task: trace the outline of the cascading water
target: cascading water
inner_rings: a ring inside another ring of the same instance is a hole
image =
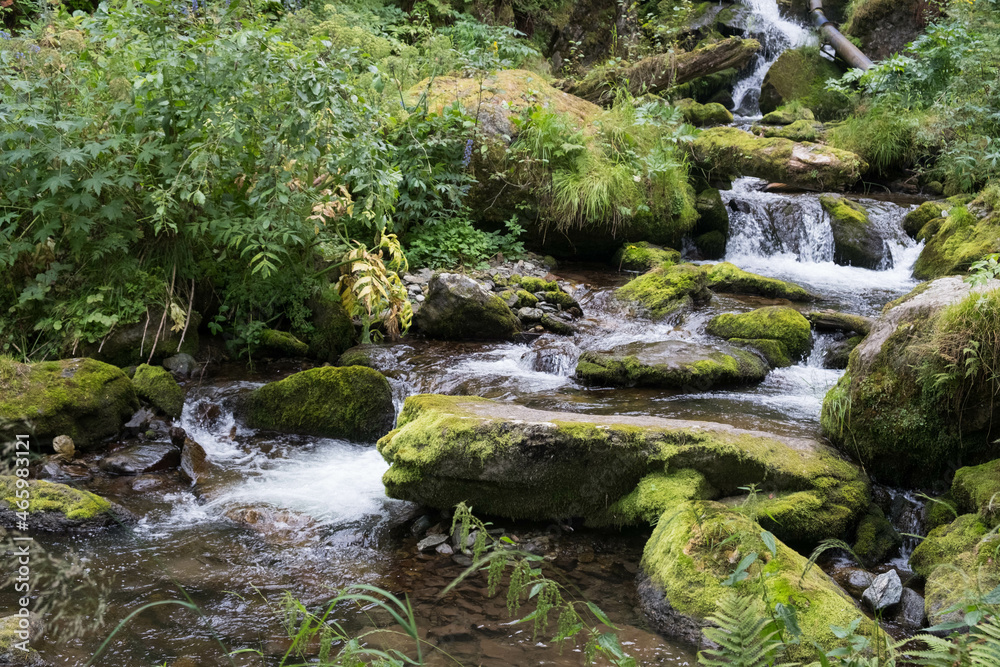
[[[749,67],[746,75],[735,84],[732,96],[734,104],[733,110],[736,115],[746,117],[755,117],[760,115],[759,102],[761,87],[767,72],[785,50],[808,44],[813,37],[807,28],[782,16],[776,0],[742,0],[741,4],[747,7],[745,31],[759,40],[762,47]]]

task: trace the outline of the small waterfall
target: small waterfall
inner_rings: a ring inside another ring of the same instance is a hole
[[[745,30],[747,34],[756,38],[761,42],[762,48],[748,69],[748,73],[735,84],[732,96],[734,103],[734,114],[746,117],[760,116],[759,101],[761,87],[767,72],[785,50],[807,44],[811,38],[811,32],[801,24],[782,17],[776,0],[744,0],[740,2],[748,8]]]
[[[910,570],[909,561],[910,556],[920,541],[919,536],[926,534],[921,520],[924,504],[915,492],[892,489],[887,489],[891,502],[888,519],[900,534],[903,540],[898,557],[890,562],[893,566],[908,571]]]

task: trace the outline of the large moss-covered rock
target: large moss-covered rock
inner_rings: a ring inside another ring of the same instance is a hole
[[[811,122],[815,120],[814,114],[808,107],[801,105],[791,105],[781,107],[764,115],[761,120],[761,124],[766,125],[792,125],[797,122]]]
[[[709,187],[698,194],[695,205],[699,218],[691,234],[695,245],[702,259],[718,259],[724,257],[729,229],[729,214],[719,190]]]
[[[134,387],[128,377],[119,368],[91,359],[81,358],[44,362],[28,365],[0,358],[0,441],[12,440],[17,433],[32,433],[36,446],[49,447],[53,438],[59,435],[69,435],[79,449],[93,448],[103,440],[118,433],[139,406]]]
[[[675,103],[676,107],[680,109],[686,122],[697,127],[728,124],[733,122],[733,114],[719,103],[709,103],[705,104],[699,103],[692,99],[682,99]]]
[[[183,409],[184,399],[184,391],[169,372],[160,366],[153,366],[142,364],[136,368],[132,381],[134,387],[137,394],[165,414],[175,419],[180,417]]]
[[[27,480],[28,505],[25,511],[20,508],[18,495],[20,478],[13,475],[1,475],[0,480],[0,526],[10,529],[17,528],[17,512],[28,511],[28,530],[59,531],[81,528],[99,528],[116,524],[116,519],[128,521],[127,513],[118,514],[110,502],[96,494],[62,484],[41,480]]]
[[[787,355],[793,359],[800,358],[807,354],[811,345],[811,332],[808,320],[795,309],[784,306],[770,306],[746,313],[738,314],[727,313],[716,316],[709,323],[706,329],[707,333],[726,339],[736,339],[751,340],[762,339],[775,341],[781,345]]]
[[[520,330],[520,323],[517,317],[500,297],[488,291],[474,279],[460,274],[443,273],[435,275],[431,280],[426,300],[415,316],[414,321],[419,330],[425,335],[431,338],[447,340],[511,340]]]
[[[751,129],[756,133],[762,134],[765,138],[771,138],[775,137],[788,139],[797,142],[816,142],[822,138],[820,129],[815,122],[806,120],[798,120],[793,123],[782,126],[755,126]]]
[[[852,548],[855,554],[861,558],[865,566],[872,567],[885,561],[902,543],[902,538],[880,508],[872,503],[868,512],[862,519],[857,528],[855,540]]]
[[[927,201],[908,213],[904,218],[903,223],[903,228],[906,233],[912,237],[916,238],[927,223],[943,216],[950,207],[946,202],[938,201]]]
[[[986,255],[1000,251],[1000,213],[988,210],[977,200],[967,206],[959,205],[952,207],[945,216],[933,219],[925,224],[919,233],[918,239],[927,241],[914,266],[914,276],[920,279],[929,279],[966,272],[973,263],[982,259]]]
[[[632,243],[626,243],[614,256],[612,263],[618,270],[635,271],[640,271],[644,272],[664,264],[672,264],[680,261],[680,252],[669,248],[665,248],[643,241]]]
[[[855,266],[871,269],[878,269],[882,265],[886,252],[883,241],[871,223],[866,210],[861,204],[839,196],[831,195],[821,195],[820,202],[827,215],[832,230],[834,242],[834,261],[838,264]]]
[[[708,287],[714,291],[733,294],[755,295],[771,298],[780,298],[795,301],[813,301],[816,297],[797,284],[763,276],[743,270],[728,262],[723,262],[715,265],[705,265],[703,269],[706,273]]]
[[[797,102],[813,111],[816,117],[823,122],[842,118],[852,108],[849,99],[841,93],[826,90],[826,83],[830,78],[839,79],[842,74],[842,70],[819,54],[818,50],[813,48],[788,49],[781,54],[765,76],[760,95],[760,108],[765,113],[771,112],[788,103]]]
[[[680,315],[684,309],[696,304],[704,304],[711,300],[711,293],[708,289],[705,274],[700,267],[688,263],[669,266],[660,266],[634,279],[617,290],[615,294],[619,300],[639,307],[645,314],[657,319]]]
[[[752,352],[728,346],[715,346],[675,340],[652,343],[635,343],[622,346],[608,352],[586,352],[581,355],[576,370],[576,377],[591,384],[629,387],[652,387],[704,392],[714,387],[751,384],[763,380],[769,369],[762,359]]]
[[[831,629],[831,625],[845,627],[858,618],[862,619],[858,632],[873,637],[878,631],[874,623],[866,618],[844,591],[815,565],[806,570],[806,559],[778,540],[773,555],[760,536],[761,528],[752,518],[718,503],[691,500],[669,508],[662,514],[644,551],[641,567],[645,579],[640,584],[641,601],[653,628],[666,635],[700,645],[703,640],[700,631],[723,597],[731,591],[741,596],[764,597],[770,602],[794,606],[805,641],[800,645],[787,645],[787,658],[811,661],[815,656],[813,642],[828,650],[842,645]],[[747,579],[732,588],[721,584],[736,568],[736,563],[749,552],[756,552],[759,558],[749,569]]]
[[[655,513],[657,498],[662,498],[664,511],[682,491],[658,493],[642,489],[642,510],[629,498],[647,475],[672,476],[683,470],[694,470],[705,479],[682,484],[712,499],[741,494],[740,488],[756,483],[762,491],[759,502],[762,517],[766,511],[769,528],[784,539],[808,545],[846,532],[868,504],[866,479],[859,469],[838,457],[831,449],[815,440],[780,437],[719,424],[646,417],[600,416],[544,411],[472,397],[420,395],[408,397],[396,429],[379,441],[378,449],[391,465],[383,478],[388,496],[446,509],[463,500],[489,515],[529,519],[584,517],[590,525],[629,524]]]
[[[260,344],[258,352],[264,355],[279,358],[305,357],[309,351],[309,346],[290,333],[272,329],[264,329],[260,335]]]
[[[712,173],[734,177],[752,176],[775,182],[780,182],[806,189],[824,191],[844,189],[856,182],[868,166],[861,158],[853,153],[814,143],[798,143],[782,138],[761,138],[734,127],[716,127],[703,131],[690,145],[691,154],[697,165]]]
[[[1000,459],[977,466],[964,467],[955,472],[951,493],[961,512],[978,512],[982,520],[989,525],[1000,523]]]
[[[839,449],[857,458],[885,483],[935,480],[954,462],[997,458],[995,424],[1000,424],[1000,409],[991,380],[974,366],[965,364],[966,350],[978,345],[987,366],[993,363],[996,326],[1000,316],[1000,282],[995,281],[976,289],[958,277],[946,277],[921,285],[908,295],[888,305],[865,338],[851,354],[847,372],[825,397],[821,419],[824,431]]]
[[[355,329],[350,316],[343,307],[336,292],[331,288],[326,288],[306,303],[312,313],[311,323],[314,329],[308,339],[308,353],[311,357],[324,362],[334,363],[342,353],[355,343]]]
[[[240,408],[249,426],[292,433],[366,441],[373,440],[385,434],[392,427],[394,412],[391,387],[385,377],[373,369],[361,366],[344,367],[322,367],[296,373],[282,380],[264,385],[251,393]]]
[[[946,611],[954,606],[967,601],[966,595],[977,595],[976,591],[987,592],[1000,585],[1000,560],[995,556],[1000,548],[1000,536],[983,522],[980,516],[975,514],[967,514],[958,517],[954,522],[933,529],[911,554],[910,565],[914,572],[926,578],[925,591],[925,613],[932,624],[963,620],[964,610]]]

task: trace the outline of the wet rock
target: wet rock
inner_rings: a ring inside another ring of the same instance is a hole
[[[450,555],[454,554],[454,548],[449,544],[445,543],[441,543],[435,548],[435,552],[441,555]]]
[[[874,322],[874,318],[827,309],[826,309],[818,311],[811,311],[805,314],[814,329],[823,332],[840,332],[846,334],[852,333],[864,336],[869,333]]]
[[[812,111],[808,108],[804,106],[798,106],[794,107],[782,107],[765,114],[759,122],[763,125],[791,125],[800,121],[814,121],[815,117]]]
[[[44,667],[49,664],[38,653],[32,645],[40,641],[44,633],[45,628],[41,617],[33,612],[28,612],[26,616],[15,614],[0,618],[0,664],[36,667]]]
[[[180,469],[183,477],[193,483],[198,483],[204,480],[208,476],[212,469],[212,464],[208,461],[206,453],[200,444],[189,438],[185,438],[181,449],[180,462]]]
[[[708,303],[713,296],[708,288],[705,272],[699,267],[689,264],[681,264],[671,266],[660,266],[631,281],[616,291],[615,296],[621,301],[639,307],[643,313],[655,319],[677,318],[690,306]]]
[[[962,396],[961,414],[956,414],[953,401],[940,400],[940,386],[935,384],[938,373],[948,372],[939,341],[953,339],[973,340],[987,335],[1000,302],[990,290],[1000,289],[1000,280],[975,289],[960,277],[948,277],[925,283],[906,296],[888,304],[851,355],[847,372],[825,397],[821,418],[823,430],[837,448],[860,461],[884,483],[915,485],[940,478],[952,461],[1000,457],[1000,452],[990,431],[1000,420],[1000,402],[996,401],[992,389],[983,390],[972,384]],[[942,316],[952,307],[963,303],[969,316],[960,318]]]
[[[672,264],[680,261],[681,255],[679,251],[661,247],[644,241],[642,242],[626,243],[615,255],[611,262],[615,269],[621,271],[637,271],[644,272],[664,264]]]
[[[417,547],[418,551],[428,551],[444,543],[448,540],[448,535],[436,534],[434,535],[429,535],[418,542]]]
[[[96,494],[59,483],[37,480],[28,480],[29,504],[27,508],[29,531],[61,532],[73,529],[103,528],[114,525],[117,519],[128,521],[134,519],[129,513]],[[9,529],[16,528],[18,524],[16,513],[19,509],[16,495],[18,478],[12,475],[0,476],[0,526]]]
[[[169,372],[162,367],[143,364],[137,367],[136,372],[132,380],[135,390],[139,397],[148,402],[164,414],[175,419],[180,417],[183,409],[184,397],[184,391]]]
[[[385,377],[373,369],[360,366],[344,367],[322,367],[296,373],[282,380],[264,385],[251,393],[238,408],[249,426],[305,435],[370,441],[379,438],[391,429],[395,414],[391,388]]]
[[[768,495],[759,499],[759,511],[771,531],[799,543],[813,543],[843,534],[867,506],[867,481],[863,474],[819,441],[772,436],[713,423],[663,419],[654,417],[600,416],[544,411],[473,397],[422,395],[407,398],[397,429],[378,442],[378,450],[391,465],[383,477],[387,495],[437,508],[450,508],[463,500],[487,514],[518,519],[557,519],[582,516],[590,525],[621,525],[643,523],[642,513],[615,503],[633,493],[645,476],[683,469],[695,470],[706,479],[714,497],[738,495],[741,487],[754,482]],[[656,480],[649,481],[650,501],[677,502],[674,494],[658,495]]]
[[[876,611],[888,608],[899,603],[902,595],[902,584],[897,572],[893,569],[878,576],[873,581],[871,586],[863,592],[862,599],[871,610]]]
[[[733,122],[733,114],[720,104],[714,103],[701,104],[692,99],[688,98],[677,101],[673,105],[681,110],[687,123],[697,127],[728,124]]]
[[[576,333],[576,328],[563,318],[555,315],[548,314],[544,314],[541,319],[541,325],[547,330],[558,335],[571,336]]]
[[[100,463],[100,469],[115,475],[135,475],[170,470],[179,466],[181,461],[181,451],[170,443],[149,443],[130,447],[105,457]]]
[[[696,501],[682,503],[665,511],[645,547],[641,567],[646,581],[640,584],[641,602],[654,630],[701,645],[701,630],[709,616],[716,611],[718,599],[733,589],[722,586],[722,577],[708,573],[731,572],[739,554],[728,548],[718,548],[705,535],[738,534],[742,536],[740,548],[762,554],[763,562],[753,567],[765,567],[770,576],[761,579],[770,600],[793,606],[810,642],[787,646],[786,659],[811,661],[815,655],[812,641],[826,651],[843,644],[830,629],[830,625],[843,626],[862,617],[859,633],[872,636],[880,631],[872,621],[863,617],[853,601],[817,567],[810,568],[804,576],[806,559],[779,540],[774,557],[758,536],[762,528],[746,516],[718,503]]]
[[[162,362],[162,366],[177,377],[186,378],[190,377],[198,366],[197,362],[191,354],[183,353],[179,353],[166,358]]]
[[[169,430],[169,435],[171,443],[176,447],[182,447],[188,436],[185,430],[179,426],[172,426]]]
[[[780,366],[789,366],[792,360],[802,358],[807,354],[811,346],[811,334],[809,322],[795,309],[784,306],[771,306],[740,314],[726,313],[713,318],[705,329],[707,333],[729,340],[745,341],[751,344],[755,341],[768,340],[777,342],[780,346],[769,350],[767,345],[757,345],[767,355],[771,363]]]
[[[472,566],[473,562],[472,558],[464,554],[457,553],[452,555],[452,561],[459,565],[463,567],[467,567]]]
[[[761,138],[734,127],[716,127],[702,131],[689,147],[695,163],[717,174],[735,177],[752,176],[818,191],[842,190],[856,182],[868,166],[861,158],[853,153],[814,143],[798,143],[782,138]]]
[[[785,50],[768,70],[762,85],[759,102],[763,113],[769,113],[788,103],[796,103],[811,110],[816,118],[822,121],[839,120],[851,106],[850,100],[843,94],[826,90],[826,81],[831,78],[838,79],[843,71],[833,63],[821,56],[818,50],[811,47]]]
[[[202,402],[197,404],[194,410],[194,419],[202,426],[208,428],[212,428],[218,425],[221,421],[224,415],[221,406],[216,403]]]
[[[308,340],[309,356],[322,362],[334,363],[341,354],[355,343],[356,337],[353,321],[343,306],[335,289],[332,286],[321,291],[319,295],[309,300],[306,305],[312,312],[311,324],[315,330]]]
[[[147,430],[151,420],[154,416],[154,412],[148,408],[141,408],[134,413],[129,421],[124,426],[126,432],[133,436],[143,433]]]
[[[837,195],[820,195],[820,202],[829,219],[834,241],[834,263],[876,270],[880,268],[887,254],[884,241],[870,221],[866,210],[861,204]]]
[[[898,609],[887,619],[908,629],[918,629],[924,626],[925,616],[925,605],[924,598],[910,588],[903,588]]]
[[[57,456],[63,459],[68,460],[72,459],[75,453],[75,445],[72,439],[68,436],[64,435],[60,435],[53,439],[53,448]]]
[[[2,371],[11,378],[0,402],[0,441],[12,441],[17,434],[32,433],[36,443],[48,446],[56,436],[68,435],[80,450],[94,449],[105,439],[120,432],[124,424],[139,406],[134,387],[126,375],[118,368],[92,359],[76,358],[30,364],[21,364],[8,359],[0,360]]]
[[[858,525],[853,551],[860,557],[865,565],[870,567],[887,560],[889,556],[901,546],[902,538],[880,508],[873,504],[869,506],[869,511]]]
[[[672,340],[655,343],[634,343],[618,347],[608,352],[584,352],[580,357],[576,371],[577,378],[592,384],[629,387],[653,387],[675,389],[686,391],[706,391],[714,387],[751,384],[763,380],[770,368],[759,357],[751,352],[728,346],[702,344],[685,341]]]
[[[864,592],[872,585],[875,575],[865,570],[858,568],[845,568],[837,570],[832,577],[853,597],[860,598]]]
[[[425,533],[432,525],[432,519],[426,514],[418,517],[410,526],[410,534],[416,537]]]
[[[225,513],[226,518],[251,528],[271,543],[308,545],[314,538],[319,526],[312,517],[289,510],[272,508],[265,506],[254,507],[232,508]]]
[[[473,278],[457,274],[443,273],[434,276],[430,283],[427,299],[414,319],[417,326],[427,337],[448,340],[511,340],[520,330],[520,324],[513,312],[501,298],[488,291]]]
[[[860,335],[835,341],[824,351],[823,358],[823,368],[841,370],[846,369],[849,363],[850,354],[853,350],[863,340]]]
[[[81,462],[68,462],[57,457],[54,457],[45,462],[38,474],[38,479],[44,479],[55,482],[84,482],[89,480],[93,477],[93,473],[87,465]]]
[[[545,312],[539,308],[522,307],[517,312],[518,318],[523,322],[536,322],[541,320],[545,314]]]
[[[814,301],[816,297],[797,284],[763,276],[745,271],[728,262],[723,262],[715,265],[704,265],[703,269],[706,273],[708,288],[714,291],[735,294],[756,295],[771,298],[780,298],[795,301]]]

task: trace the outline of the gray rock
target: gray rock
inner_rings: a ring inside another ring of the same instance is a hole
[[[125,430],[133,436],[146,431],[151,420],[155,415],[154,411],[148,408],[140,408],[124,426]]]
[[[524,322],[536,322],[541,320],[544,315],[544,311],[538,308],[522,307],[517,312],[518,318]]]
[[[100,468],[112,474],[119,475],[137,475],[145,473],[168,470],[179,466],[181,462],[181,452],[170,443],[150,443],[130,447],[104,458],[100,463]]]
[[[189,377],[197,367],[197,363],[192,355],[185,353],[179,353],[163,360],[162,366],[175,375],[184,378]]]
[[[414,319],[418,329],[430,338],[449,340],[511,340],[521,329],[518,319],[504,301],[487,290],[475,280],[467,276],[449,273],[434,275],[430,282],[427,297]]]
[[[437,546],[435,550],[437,554],[446,555],[453,555],[454,551],[453,547],[449,544],[443,543]]]
[[[852,597],[859,598],[872,584],[875,576],[868,571],[858,568],[851,567],[836,571],[832,576]]]
[[[182,476],[194,483],[201,481],[208,475],[213,465],[207,460],[207,456],[203,448],[196,442],[186,437],[181,451],[180,466]]]
[[[910,588],[903,588],[898,609],[892,615],[889,620],[902,626],[907,628],[916,629],[923,627],[925,618],[925,606],[924,598]]]
[[[418,542],[417,547],[418,551],[427,551],[439,546],[448,540],[448,536],[443,534],[436,534],[432,535],[429,535]]]
[[[872,585],[862,594],[862,600],[874,611],[887,608],[900,602],[903,588],[899,576],[895,570],[891,570],[878,576],[873,580]]]
[[[454,554],[452,557],[453,562],[459,565],[465,567],[470,567],[473,563],[472,559],[468,556],[463,554]]]
[[[45,627],[39,615],[29,611],[26,619],[16,615],[10,615],[0,619],[0,632],[4,638],[0,642],[0,664],[7,665],[28,665],[36,667],[41,667],[49,664],[41,658],[32,645],[37,643],[44,633]],[[23,650],[15,645],[25,640],[27,650]],[[27,622],[22,624],[22,619]]]
[[[417,518],[410,527],[410,533],[414,536],[418,536],[426,532],[432,526],[432,519],[426,514]]]

